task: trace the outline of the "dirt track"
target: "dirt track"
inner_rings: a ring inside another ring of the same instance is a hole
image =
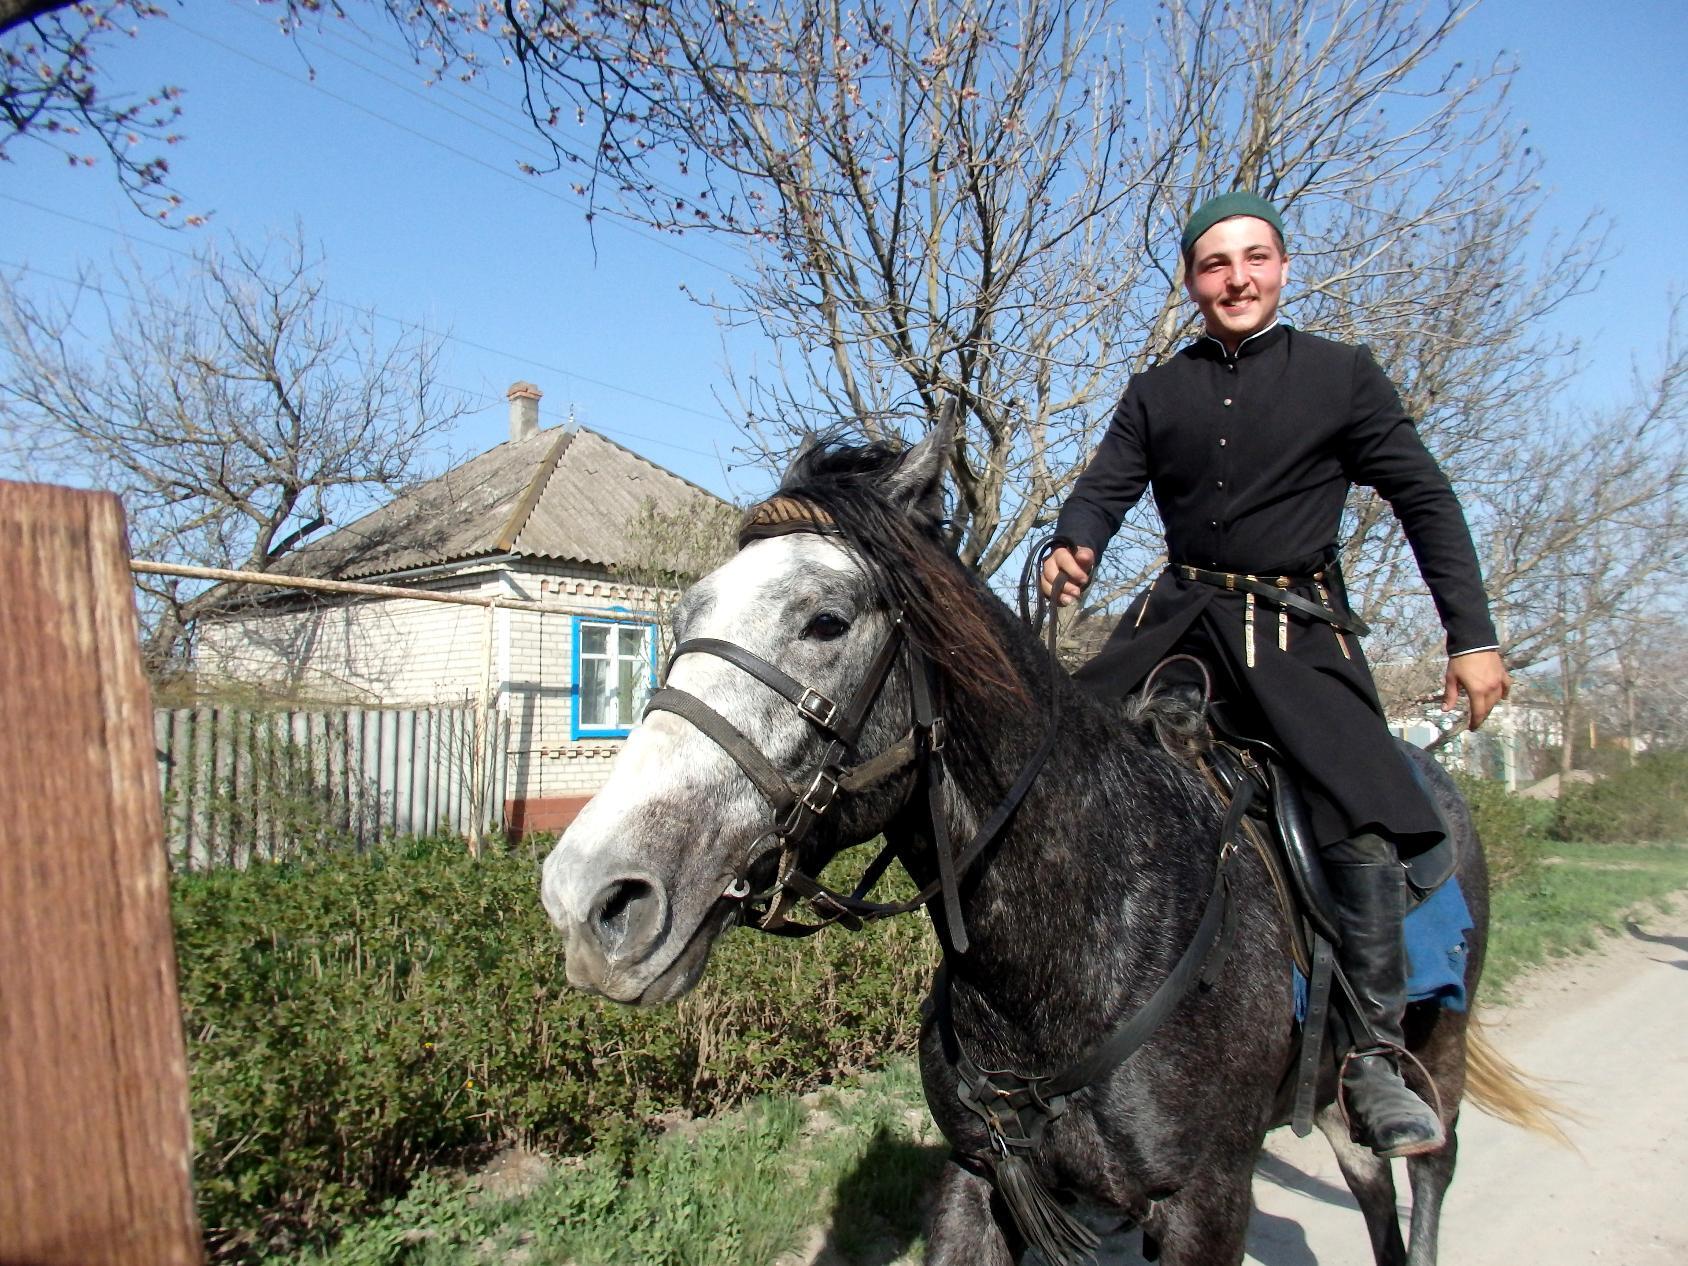
[[[1486,1012],[1490,1037],[1500,1051],[1526,1071],[1551,1082],[1554,1096],[1581,1119],[1566,1123],[1572,1150],[1469,1110],[1461,1121],[1461,1161],[1444,1210],[1441,1266],[1681,1266],[1688,1261],[1688,1059],[1688,905],[1680,903],[1672,914],[1653,914],[1596,954],[1545,972],[1519,985],[1520,1005]],[[1258,1168],[1247,1262],[1262,1266],[1365,1266],[1372,1261],[1362,1222],[1320,1134],[1301,1141],[1280,1130]],[[1132,1236],[1105,1259],[1107,1266],[1134,1266],[1141,1261]],[[1397,1161],[1397,1190],[1406,1195],[1405,1175]]]

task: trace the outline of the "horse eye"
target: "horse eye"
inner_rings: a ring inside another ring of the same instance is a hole
[[[806,639],[828,641],[836,639],[846,633],[850,627],[847,621],[836,615],[829,612],[822,612],[811,619],[806,626],[802,635]]]

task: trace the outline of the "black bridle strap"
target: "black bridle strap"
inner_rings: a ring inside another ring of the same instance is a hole
[[[949,836],[944,798],[945,767],[943,762],[941,737],[936,747],[931,739],[938,720],[927,663],[923,660],[910,666],[911,705],[916,732],[927,735],[925,771],[927,784],[928,808],[939,875],[938,882],[944,909],[944,923],[950,945],[956,953],[967,953],[969,940],[962,920],[957,862]]]
[[[818,690],[803,685],[772,663],[731,642],[713,638],[697,638],[679,642],[670,657],[665,679],[679,657],[692,653],[708,654],[728,662],[756,678],[791,702],[802,714],[819,727],[849,742],[853,742],[855,734],[841,735],[838,725],[841,710],[836,702]]]

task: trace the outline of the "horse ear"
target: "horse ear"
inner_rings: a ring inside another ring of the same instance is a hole
[[[797,448],[788,461],[781,482],[781,487],[784,488],[801,481],[806,475],[808,462],[820,445],[820,439],[812,432],[804,432]]]
[[[893,501],[906,507],[911,515],[934,525],[943,519],[944,512],[943,497],[944,479],[955,432],[956,402],[952,396],[945,404],[938,421],[923,439],[903,453],[888,479],[887,491]]]

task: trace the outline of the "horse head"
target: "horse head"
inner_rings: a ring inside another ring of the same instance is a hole
[[[792,860],[814,875],[842,848],[878,835],[908,795],[916,777],[907,763],[886,759],[911,740],[910,651],[954,656],[956,635],[933,611],[965,608],[941,591],[969,587],[941,540],[943,472],[953,432],[943,423],[910,449],[804,445],[773,498],[751,511],[738,554],[687,591],[674,614],[675,656],[651,709],[627,740],[604,787],[582,811],[544,862],[543,905],[565,937],[569,981],[621,1001],[650,1005],[678,999],[700,979],[715,940],[743,912],[746,896],[769,893]],[[838,789],[815,777],[829,766],[874,767],[889,771],[870,785]],[[792,817],[803,819],[800,843],[788,848]]]

